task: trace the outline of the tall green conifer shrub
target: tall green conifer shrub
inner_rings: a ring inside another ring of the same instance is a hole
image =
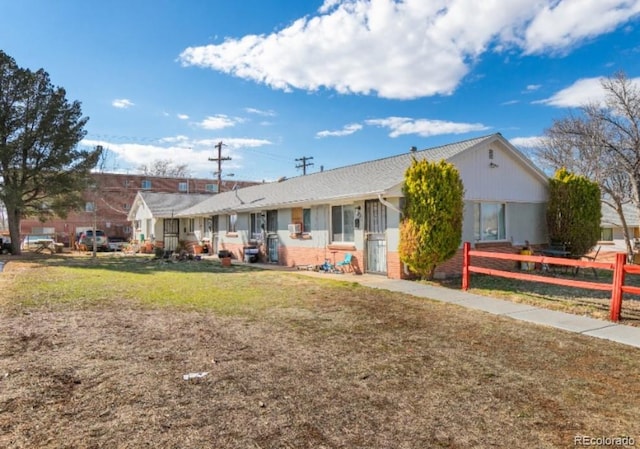
[[[444,161],[432,162],[414,159],[405,173],[405,182],[403,188],[405,201],[402,220],[400,226],[400,239],[399,252],[401,261],[408,266],[410,270],[422,278],[432,279],[436,266],[454,256],[460,245],[462,233],[463,207],[464,190],[462,181],[455,166]]]
[[[576,255],[581,255],[590,251],[597,243],[600,237],[601,213],[601,193],[597,182],[591,181],[586,177],[572,174],[563,168],[558,170],[550,181],[549,200],[547,212],[547,223],[550,242],[566,244],[571,252]]]

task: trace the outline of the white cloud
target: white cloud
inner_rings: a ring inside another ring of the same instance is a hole
[[[188,120],[189,118],[190,117],[186,114],[177,114],[177,117],[181,120]]]
[[[640,0],[563,0],[561,1],[552,1],[536,14],[524,33],[525,43],[524,47],[527,54],[538,53],[549,50],[558,51],[565,51],[585,40],[612,31],[640,13]]]
[[[115,155],[120,166],[127,166],[130,171],[134,171],[141,165],[156,160],[171,160],[181,164],[187,164],[192,175],[205,177],[210,176],[215,167],[208,158],[214,156],[214,147],[219,141],[224,141],[223,156],[231,156],[233,161],[225,164],[225,168],[242,168],[243,154],[239,151],[245,149],[254,149],[271,145],[271,141],[263,139],[241,138],[191,139],[182,135],[161,138],[157,143],[148,144],[144,143],[116,143],[103,140],[84,139],[81,144],[88,147],[93,147],[101,145]]]
[[[541,85],[539,84],[534,84],[530,85],[527,85],[526,87],[526,91],[528,92],[532,92],[537,90],[540,89]]]
[[[247,107],[246,109],[245,107],[245,112],[252,114],[254,114],[267,117],[273,117],[277,115],[275,111],[269,110],[262,110],[254,108]]]
[[[236,39],[230,38],[219,44],[188,47],[180,55],[181,63],[209,68],[285,91],[330,89],[345,94],[375,95],[386,98],[404,99],[451,94],[469,71],[472,64],[486,52],[510,49],[524,54],[567,51],[587,39],[612,30],[627,23],[640,12],[640,0],[511,0],[507,2],[467,0],[325,0],[316,14],[298,19],[285,28],[267,35],[248,35]]]
[[[576,80],[572,85],[557,92],[549,98],[533,102],[556,107],[579,107],[594,103],[604,105],[606,98],[606,92],[601,84],[605,78],[601,77],[587,78]],[[635,84],[640,84],[640,77],[635,78],[631,78],[630,81]]]
[[[363,128],[363,126],[359,124],[349,124],[344,126],[342,130],[332,131],[326,130],[318,132],[316,135],[317,138],[330,137],[340,137],[350,135],[355,133]]]
[[[211,130],[215,130],[222,129],[235,126],[235,125],[244,121],[240,118],[230,117],[226,115],[222,114],[218,114],[218,115],[206,117],[204,120],[198,123],[198,126],[204,129]]]
[[[570,86],[557,92],[552,96],[546,99],[533,102],[558,107],[578,107],[583,106],[588,103],[600,103],[604,101],[605,97],[605,92],[602,86],[602,82],[603,78],[597,77],[595,78],[587,78],[578,80]]]
[[[112,106],[118,108],[122,109],[126,109],[131,107],[135,105],[133,102],[128,99],[114,99],[112,102]]]
[[[544,137],[536,136],[532,136],[530,137],[517,137],[509,140],[510,143],[516,147],[525,149],[536,148],[542,146],[544,141]]]
[[[161,143],[181,143],[189,142],[189,138],[183,135],[179,135],[177,136],[166,137],[161,139],[160,140]]]
[[[366,124],[390,129],[389,136],[393,138],[403,135],[414,134],[424,137],[439,135],[454,134],[462,134],[470,132],[487,130],[490,128],[480,123],[458,123],[439,120],[419,119],[413,119],[402,117],[388,117],[390,118],[366,120]]]

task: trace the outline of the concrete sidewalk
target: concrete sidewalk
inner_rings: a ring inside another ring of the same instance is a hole
[[[367,287],[382,289],[404,293],[418,297],[431,299],[461,306],[540,325],[553,327],[594,337],[613,341],[627,345],[640,348],[640,327],[636,327],[618,324],[611,322],[512,302],[443,287],[422,284],[413,281],[390,279],[382,276],[370,275],[329,274],[306,271],[294,271],[298,273],[320,278],[340,280],[355,282]]]

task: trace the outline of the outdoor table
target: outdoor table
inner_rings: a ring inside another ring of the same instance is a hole
[[[55,251],[55,246],[54,248],[55,242],[52,240],[38,240],[34,243],[37,245],[35,251],[37,253],[42,253],[45,249],[50,251],[53,254]]]
[[[546,256],[552,257],[565,258],[571,255],[570,251],[558,249],[543,249],[539,252]]]
[[[552,257],[557,258],[567,258],[571,255],[570,251],[554,248],[549,248],[545,249],[541,249],[539,252],[544,256]],[[549,271],[549,264],[542,264],[543,271]],[[555,271],[553,267],[551,269]],[[555,264],[550,264],[553,265]]]

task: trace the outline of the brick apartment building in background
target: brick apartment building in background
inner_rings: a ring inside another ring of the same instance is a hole
[[[128,240],[134,237],[132,225],[127,219],[127,215],[138,191],[193,194],[206,195],[212,195],[218,192],[218,186],[217,179],[205,179],[150,176],[141,174],[96,173],[92,174],[97,189],[85,192],[85,206],[83,211],[70,211],[67,217],[63,219],[58,217],[42,222],[35,218],[22,218],[20,231],[21,237],[31,234],[54,234],[57,241],[68,246],[74,242],[77,230],[93,226],[95,221],[96,229],[104,230],[109,237],[120,237]],[[220,187],[221,192],[256,184],[258,182],[226,180],[222,180]]]

